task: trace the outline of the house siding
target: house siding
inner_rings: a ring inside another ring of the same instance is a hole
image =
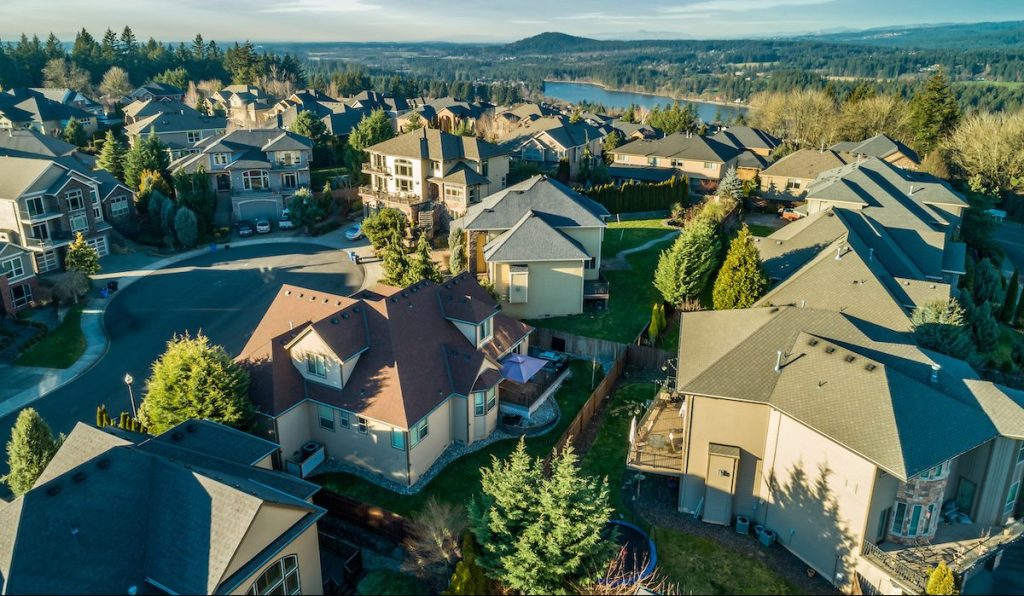
[[[318,595],[323,594],[323,585],[317,528],[314,524],[283,549],[273,560],[262,567],[241,583],[231,593],[237,595],[244,595],[265,570],[277,562],[280,558],[290,555],[296,555],[298,559],[299,571],[300,593],[306,595]]]
[[[498,293],[502,296],[501,305],[504,313],[516,319],[540,318],[580,314],[583,310],[583,292],[584,268],[581,261],[554,261],[550,262],[528,262],[529,272],[527,302],[513,304],[508,302],[509,276],[510,263],[489,263],[490,277]]]

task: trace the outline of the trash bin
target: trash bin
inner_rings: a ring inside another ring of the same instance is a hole
[[[735,526],[736,532],[740,534],[745,535],[749,534],[749,518],[741,515],[736,518]]]
[[[761,544],[767,547],[771,546],[776,540],[776,536],[775,532],[767,528],[760,534],[759,539]]]
[[[118,290],[119,286],[119,282],[117,281],[109,281],[107,284],[107,289],[112,293],[116,292]]]
[[[217,250],[217,246],[216,242],[211,242],[210,247],[210,251],[211,253],[215,253]]]
[[[354,263],[358,263],[358,256],[356,252],[354,251],[349,251],[348,254],[350,261]]]
[[[104,287],[105,288],[101,288],[100,293],[100,297],[105,299],[108,298],[110,293],[108,289]]]

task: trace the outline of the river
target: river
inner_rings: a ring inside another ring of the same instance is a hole
[[[584,101],[601,104],[610,109],[623,109],[631,105],[637,105],[649,109],[659,104],[663,106],[669,105],[678,100],[665,96],[621,91],[609,90],[595,84],[566,82],[550,82],[545,82],[545,96],[575,104]],[[745,107],[740,106],[722,105],[696,101],[680,103],[690,103],[696,106],[698,116],[707,123],[715,120],[716,114],[727,121],[746,111]]]

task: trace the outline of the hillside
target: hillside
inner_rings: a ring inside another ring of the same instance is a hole
[[[1019,49],[1024,43],[1024,21],[954,24],[922,25],[900,27],[891,27],[809,36],[801,36],[800,39],[812,39],[820,41],[836,43],[849,43],[890,47],[910,47],[932,49]]]

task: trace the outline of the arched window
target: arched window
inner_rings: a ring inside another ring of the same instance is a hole
[[[243,188],[246,190],[266,190],[269,186],[269,176],[266,170],[251,170],[243,172]]]
[[[278,560],[264,571],[250,587],[247,594],[252,595],[266,595],[271,594],[289,595],[300,594],[299,568],[296,555],[288,555]]]

